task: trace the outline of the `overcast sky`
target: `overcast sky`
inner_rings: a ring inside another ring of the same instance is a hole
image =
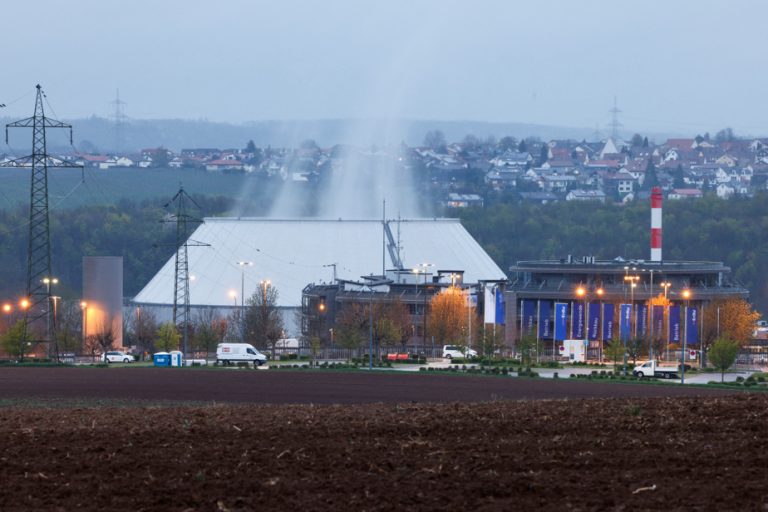
[[[320,0],[316,1],[194,0],[5,0],[0,7],[0,42],[4,51],[0,79],[0,116],[25,117],[31,114],[33,85],[41,82],[59,119],[111,115],[116,88],[126,103],[125,112],[131,118],[181,118],[236,122],[283,119],[393,118],[496,121],[607,128],[615,95],[626,130],[701,133],[732,126],[738,134],[768,134],[767,2],[763,0],[555,1],[516,1]]]

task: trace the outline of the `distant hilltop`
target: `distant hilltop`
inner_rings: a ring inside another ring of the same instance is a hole
[[[251,122],[242,124],[219,123],[206,120],[161,119],[157,120],[128,120],[120,127],[120,135],[113,120],[95,117],[70,120],[74,127],[75,145],[78,150],[91,153],[126,152],[138,151],[142,148],[160,146],[177,151],[189,147],[242,147],[251,139],[260,147],[297,147],[304,140],[311,139],[324,148],[337,144],[351,144],[364,147],[377,145],[382,146],[404,143],[411,146],[421,145],[426,133],[435,130],[443,132],[448,140],[460,140],[469,133],[479,138],[512,136],[518,139],[533,136],[546,140],[554,139],[591,140],[595,138],[595,129],[516,123],[499,123],[472,121],[344,119],[268,121]],[[55,150],[68,146],[68,141],[55,139],[52,134],[49,146]],[[27,139],[11,142],[12,147],[22,149],[28,144]],[[646,134],[660,140],[677,134]],[[11,120],[0,119],[3,125]]]

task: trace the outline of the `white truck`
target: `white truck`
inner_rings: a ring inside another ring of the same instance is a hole
[[[640,378],[647,377],[657,377],[670,379],[673,378],[678,378],[679,370],[679,365],[661,365],[655,360],[651,360],[634,367],[633,371],[633,375]]]
[[[254,367],[259,366],[267,362],[268,357],[250,344],[244,343],[220,343],[217,347],[217,357],[216,364],[229,365],[239,362],[253,363]]]

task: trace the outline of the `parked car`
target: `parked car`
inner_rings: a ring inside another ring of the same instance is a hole
[[[130,363],[135,361],[134,355],[132,355],[117,351],[107,351],[103,356],[103,361],[107,363],[121,363]]]
[[[451,359],[456,358],[465,358],[470,359],[478,356],[478,353],[474,350],[470,348],[453,345],[444,345],[443,348],[443,358]]]

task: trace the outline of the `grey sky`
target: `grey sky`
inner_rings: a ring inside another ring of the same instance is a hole
[[[701,0],[649,1],[424,1],[390,0],[378,2],[331,0],[316,1],[74,0],[6,0],[1,7],[0,41],[3,49],[0,102],[10,104],[0,115],[22,118],[30,114],[31,97],[13,102],[41,82],[59,118],[107,116],[117,87],[127,104],[125,113],[133,118],[182,118],[237,122],[272,119],[383,118],[501,121],[604,128],[608,125],[613,97],[617,95],[625,130],[697,133],[732,126],[738,134],[765,134],[767,77],[765,21],[768,17],[768,2],[757,0],[705,1]]]

